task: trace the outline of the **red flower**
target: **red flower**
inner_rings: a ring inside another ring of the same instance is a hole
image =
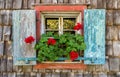
[[[70,59],[73,60],[77,59],[79,55],[78,52],[74,51],[71,51],[70,54]]]
[[[79,23],[76,23],[78,24],[74,26],[74,30],[78,30],[83,29],[83,25]]]
[[[35,40],[33,36],[28,36],[30,37],[25,38],[24,42],[25,40],[25,44],[26,43],[32,44],[31,43],[35,41],[33,40]]]
[[[56,40],[53,38],[49,38],[47,42],[48,45],[55,45],[56,44]]]

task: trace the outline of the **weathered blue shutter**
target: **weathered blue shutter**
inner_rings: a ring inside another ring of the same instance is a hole
[[[36,20],[35,11],[33,10],[15,10],[15,12],[14,10],[12,14],[13,18],[13,53],[14,65],[35,65],[36,63],[36,53],[34,49],[34,46],[36,42],[35,41],[31,44],[26,44],[24,41],[25,38],[29,36],[34,36],[32,37],[36,38]]]
[[[89,10],[91,9],[86,9],[84,12],[84,36],[85,42],[87,46],[86,50],[84,52],[84,57],[87,58],[89,58],[84,61],[85,64],[104,64],[105,62],[105,10],[103,9],[93,9]]]

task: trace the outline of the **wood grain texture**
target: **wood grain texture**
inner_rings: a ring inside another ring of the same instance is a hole
[[[113,10],[107,10],[106,15],[106,24],[112,26],[113,24]]]
[[[110,67],[110,71],[118,72],[119,70],[119,63],[120,59],[118,58],[110,58],[109,61]]]
[[[29,8],[28,7],[28,0],[23,0],[23,6],[21,6],[25,9]]]
[[[35,65],[34,68],[37,69],[86,69],[87,66],[83,64],[77,63],[42,63]]]
[[[13,0],[13,9],[21,9],[22,7],[22,1],[24,0]]]
[[[11,57],[7,57],[7,72],[12,72],[13,70],[13,58]]]
[[[1,27],[0,25],[0,41],[2,41],[3,29],[2,25]]]
[[[14,0],[6,0],[6,4],[5,8],[8,9],[12,9],[12,1]]]
[[[12,73],[8,73],[8,77],[16,77],[16,73],[14,72],[10,72]],[[26,77],[27,77],[27,76],[26,75]]]
[[[28,0],[28,8],[32,8],[32,6],[35,2],[35,0]]]
[[[65,1],[63,0],[58,0],[58,3],[63,3]]]
[[[113,12],[114,20],[113,18],[114,21],[115,26],[116,25],[120,25],[120,10],[116,10]]]
[[[3,56],[4,48],[4,41],[0,41],[0,56]]]
[[[104,64],[105,62],[105,10],[103,9],[100,10],[99,8],[99,10],[95,9],[92,10],[88,9],[90,10],[85,10],[84,13],[84,37],[87,49],[86,47],[86,50],[84,52],[84,57],[89,58],[91,58],[91,60],[85,60],[84,63],[87,64]]]
[[[10,40],[11,30],[11,26],[4,26],[3,29],[3,40],[8,41]]]
[[[0,66],[1,70],[0,68],[1,72],[6,72],[7,70],[7,57],[5,56],[4,55],[1,59],[1,65]]]
[[[13,11],[13,54],[14,64],[17,65],[35,65],[36,63],[36,58],[35,60],[36,56],[36,50],[35,52],[34,47],[36,42],[35,41],[31,44],[26,44],[24,41],[25,38],[31,35],[32,36],[35,38],[36,38],[36,26],[35,26],[36,24],[35,19],[36,21],[35,11],[33,10],[16,10],[18,11]]]
[[[41,0],[41,3],[46,4],[51,4],[52,2],[52,0]]]
[[[0,0],[0,9],[4,9],[5,1],[6,0]]]

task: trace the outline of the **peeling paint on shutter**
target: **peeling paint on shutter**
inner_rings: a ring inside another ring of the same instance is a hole
[[[35,38],[36,38],[36,20],[35,11],[33,10],[16,10],[12,12],[13,16],[13,52],[14,50],[13,55],[14,65],[35,65],[36,63],[36,50],[35,52],[34,48],[36,42],[35,41],[31,44],[26,44],[24,41],[25,38],[31,35],[32,36]]]
[[[84,34],[85,42],[87,47],[85,51],[84,52],[84,57],[86,58],[90,58],[86,60],[83,62],[86,64],[105,64],[105,10],[103,9],[93,9],[89,10],[91,9],[86,9],[84,12]]]

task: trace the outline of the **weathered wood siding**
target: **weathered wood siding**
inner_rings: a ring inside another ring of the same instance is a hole
[[[119,55],[120,51],[120,15],[120,0],[0,0],[0,77],[52,77],[56,76],[61,77],[120,77],[120,59]],[[106,9],[106,61],[104,65],[87,65],[87,69],[83,71],[84,70],[70,70],[72,69],[65,70],[59,69],[61,70],[51,70],[47,69],[39,70],[34,69],[33,66],[17,66],[13,65],[13,58],[11,54],[13,53],[12,47],[13,39],[13,34],[14,36],[12,29],[13,26],[12,21],[12,14],[13,10],[28,10],[33,9],[34,6],[31,6],[35,4],[52,4],[57,5],[57,4],[61,5],[62,4],[66,5],[71,4],[84,4],[84,5],[88,4],[88,8],[91,9]],[[79,76],[78,74],[79,72]],[[56,72],[58,73],[55,73]]]
[[[34,49],[35,42],[31,44],[26,44],[24,40],[26,40],[24,39],[30,36],[33,36],[35,39],[36,35],[36,21],[35,23],[36,19],[35,12],[34,10],[16,10],[18,11],[14,10],[12,16],[13,14],[13,54],[14,64],[17,65],[35,65],[36,63],[36,58],[35,60],[36,56],[36,51]],[[27,62],[28,60],[28,64]]]
[[[105,64],[105,10],[101,9],[102,10],[98,9],[91,9],[93,10],[87,9],[89,10],[84,10],[84,37],[86,45],[86,50],[84,52],[84,57],[89,58],[91,59],[89,59],[84,61],[85,64]]]

